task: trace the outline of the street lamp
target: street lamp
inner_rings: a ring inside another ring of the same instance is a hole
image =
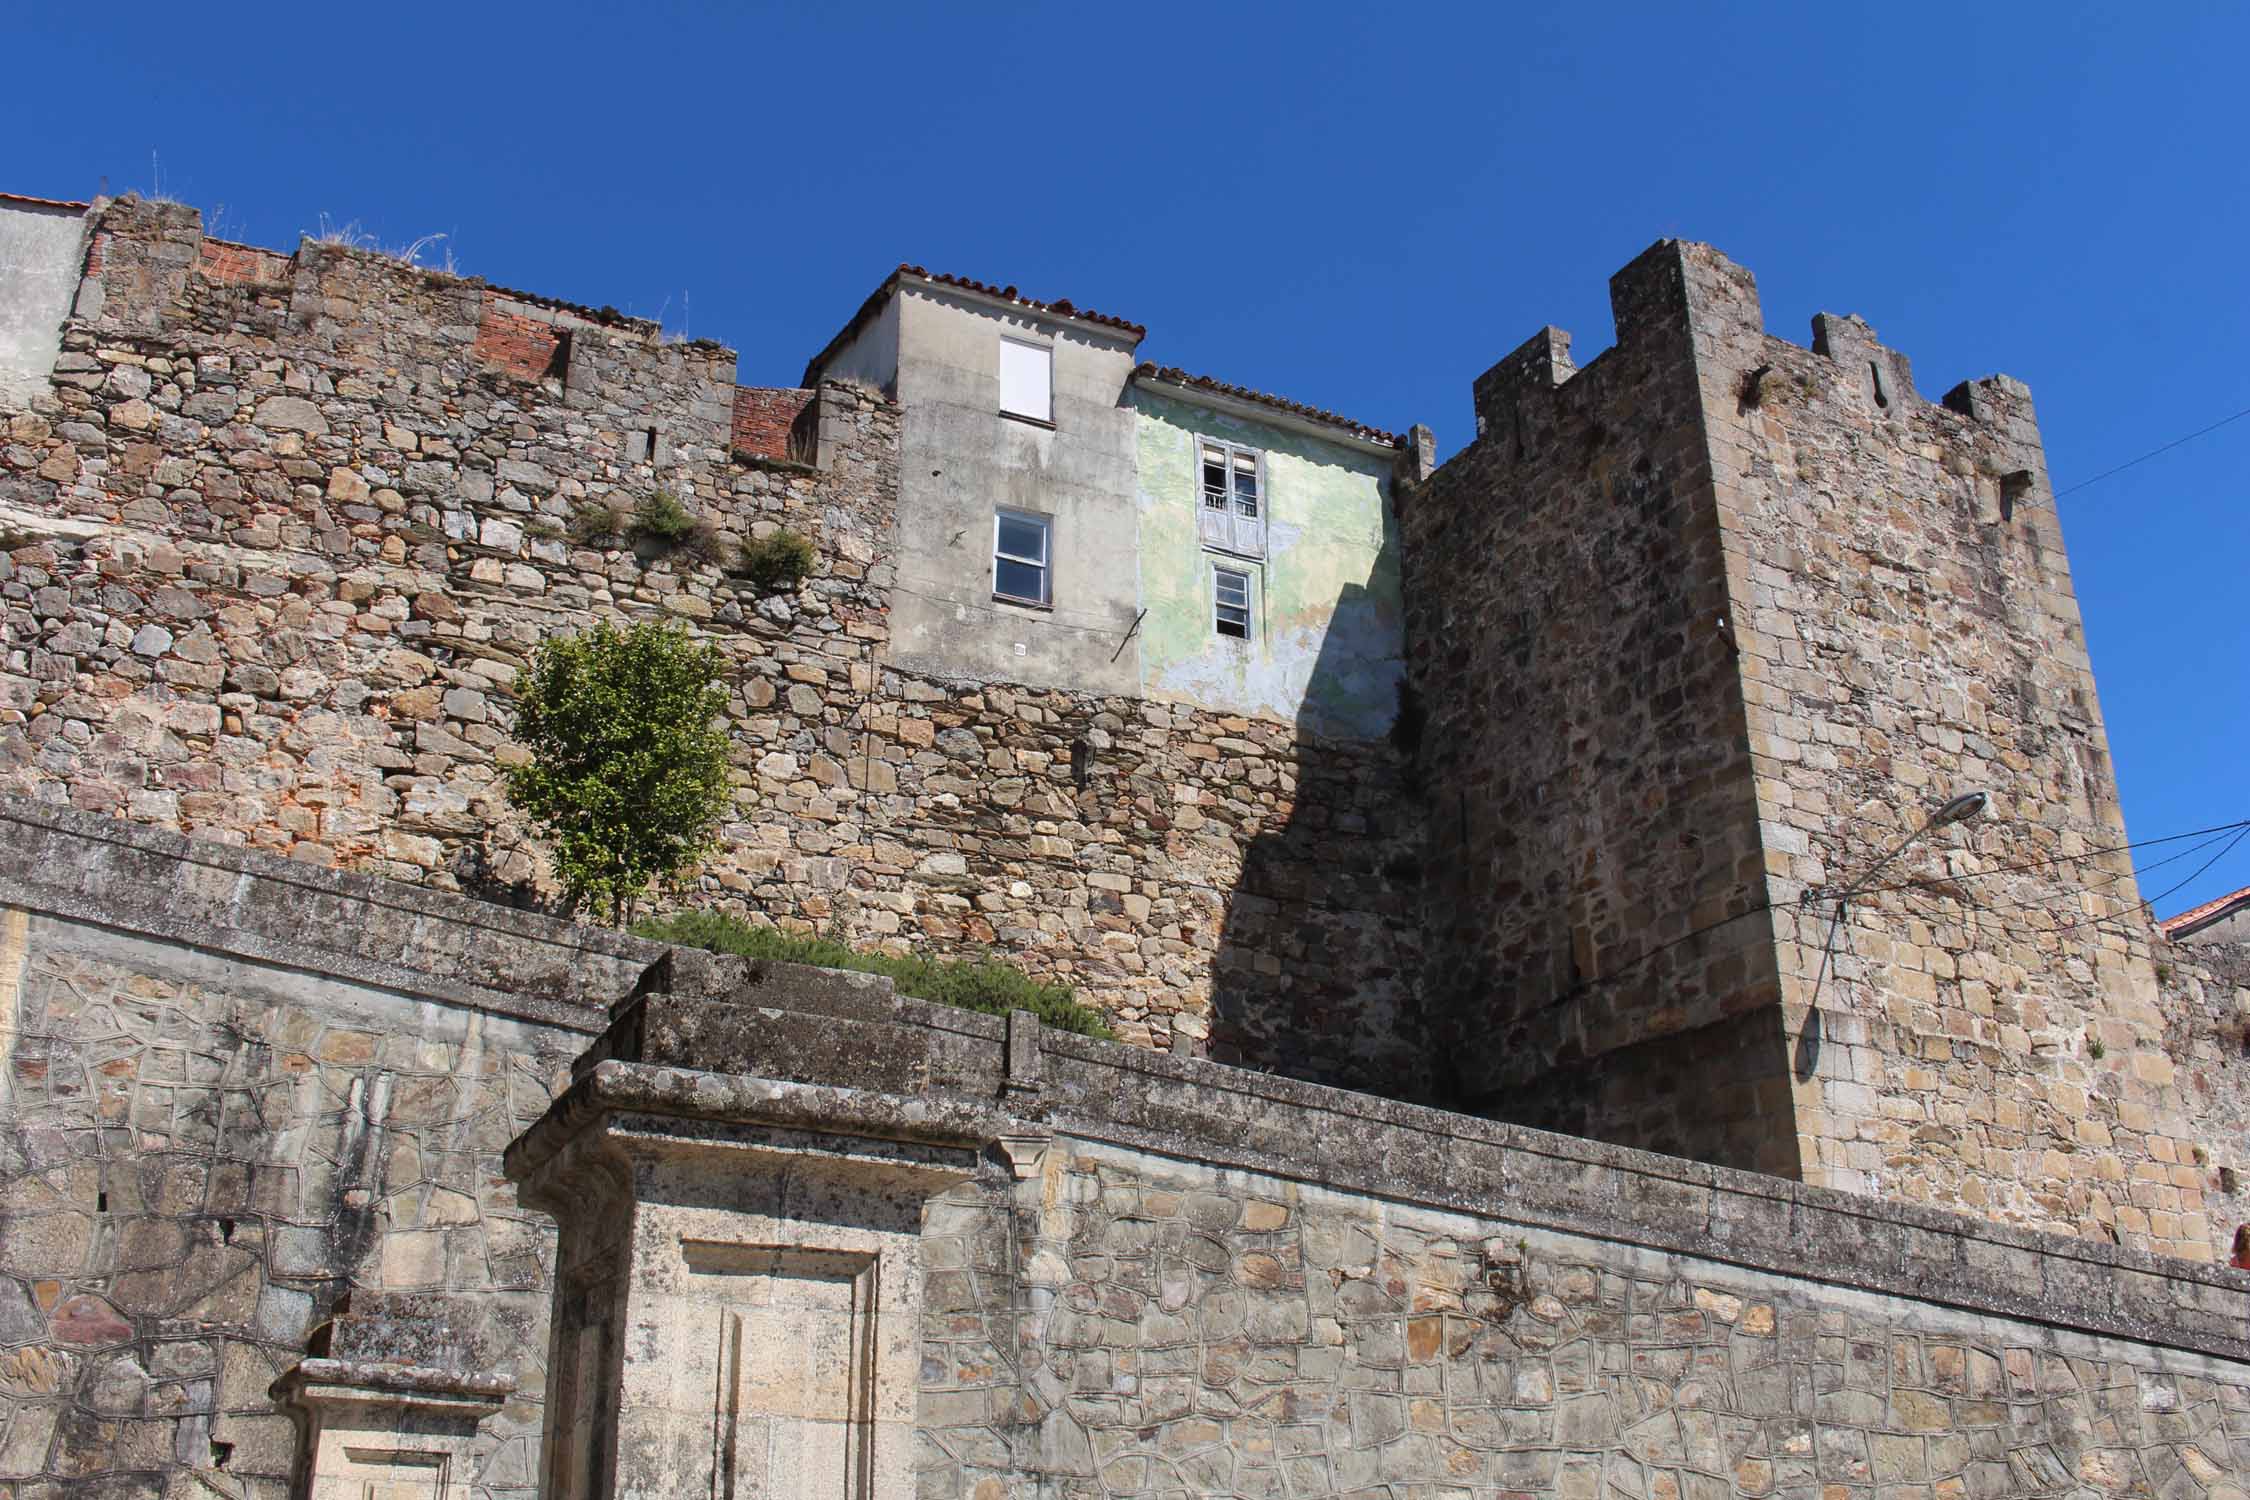
[[[1974,789],[1953,796],[1939,807],[1918,827],[1909,833],[1856,879],[1832,894],[1835,904],[1810,1005],[1816,1016],[1819,996],[1832,955],[1835,938],[1848,901],[1866,887],[1876,874],[1894,861],[1919,839],[1933,830],[1972,819],[1984,811],[1990,800],[1988,790]],[[1809,905],[1816,900],[1830,898],[1831,893],[1818,888],[1805,892],[1803,903]]]

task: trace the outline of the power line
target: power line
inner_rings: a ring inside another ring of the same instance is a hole
[[[1859,892],[1861,896],[1891,892],[1926,890],[1936,884],[1951,884],[2079,862],[2109,854],[2220,835],[2250,827],[2250,820],[2242,820],[2178,834],[2093,849],[2074,855],[2062,855],[1984,870],[1904,881],[1891,885],[1869,887]],[[2135,875],[2196,852],[2205,845],[2134,870]]]
[[[2104,922],[2122,920],[2137,913],[2152,910],[2156,902],[2161,901],[2193,882],[2226,856],[2250,834],[2250,828],[2244,828],[2192,873],[2154,897],[2146,898],[2121,912],[2085,918],[2080,921],[2046,929],[2046,935],[2057,935]]]
[[[2250,823],[2237,823],[2202,831],[2212,835],[2186,849],[2125,871],[2115,871],[2083,882],[2076,888],[2081,892],[2101,889],[2119,884],[2129,876],[2138,877],[2165,866],[2200,854],[2225,840],[2230,833],[2239,838],[2250,831]],[[2015,910],[2058,911],[2046,895],[2021,900],[1971,903],[1979,913],[1994,913]],[[1905,895],[1944,896],[1943,887],[1954,882],[1942,876],[1885,888]],[[2172,891],[2165,891],[2148,900],[2149,906],[2165,899]],[[2169,842],[2198,836],[2189,834],[2152,842]],[[1976,878],[1972,874],[1958,879]]]
[[[2057,500],[2145,462],[2250,415],[2250,406],[2222,419],[2079,482],[2053,495]]]
[[[1670,950],[1759,913],[1799,905],[1817,893],[1807,891],[1806,896],[1789,902],[1764,901],[1689,931],[1634,956],[1608,974],[1585,980],[1537,1008],[1541,1011],[1555,1008],[1579,998],[1603,985],[1619,982],[1638,966]],[[2158,845],[2213,834],[2235,833],[2234,843],[2250,836],[2250,819],[2208,829],[2122,844],[1986,872],[1971,872],[1955,879],[1978,878],[1979,874],[1999,874],[2079,862],[2128,849]],[[1898,885],[1872,888],[1857,894],[1863,896],[1881,892],[1925,890],[1930,882],[1909,882]],[[2180,884],[2191,882],[2227,851],[2223,850]],[[2141,904],[2144,908],[2181,887],[2176,886]],[[2186,853],[2193,854],[2208,846],[2214,839]]]

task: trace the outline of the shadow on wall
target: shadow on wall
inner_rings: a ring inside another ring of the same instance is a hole
[[[1429,1060],[1419,1002],[1422,804],[1412,778],[1412,724],[1402,723],[1385,739],[1355,740],[1324,733],[1334,719],[1326,707],[1343,699],[1342,674],[1365,669],[1364,657],[1341,660],[1349,631],[1329,631],[1296,716],[1298,759],[1287,813],[1250,838],[1228,904],[1213,972],[1213,1027],[1209,1051],[1215,1060],[1401,1099],[1422,1100],[1429,1092]],[[1335,618],[1350,618],[1378,607],[1366,588],[1351,584],[1338,595]],[[1402,696],[1401,716],[1413,717]]]

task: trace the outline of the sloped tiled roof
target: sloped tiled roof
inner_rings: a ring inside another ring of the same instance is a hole
[[[1404,442],[1401,435],[1287,398],[1220,381],[1212,377],[1192,374],[1176,367],[1142,363],[1134,372],[1136,378],[1149,379],[1222,395],[1274,408],[1328,426],[1340,429],[1354,437],[1397,448]]]
[[[808,362],[802,383],[808,387],[817,383],[818,374],[827,361],[877,316],[902,279],[910,278],[936,286],[953,288],[1020,305],[1029,311],[1109,327],[1129,336],[1136,344],[1146,333],[1145,326],[1122,317],[1081,308],[1068,298],[1041,300],[1023,296],[1015,285],[996,285],[971,278],[932,272],[916,264],[901,263],[874,291],[826,346]]]
[[[86,202],[71,200],[57,200],[34,196],[0,192],[0,202],[13,203],[38,207],[83,210],[89,206]]]
[[[918,277],[939,285],[959,288],[1017,303],[1033,310],[1112,327],[1137,337],[1146,336],[1145,326],[1124,318],[1078,307],[1068,298],[1043,301],[1022,296],[1014,285],[998,286],[968,278],[929,271],[919,265],[901,264],[896,274]]]
[[[2158,922],[2159,930],[2169,937],[2206,925],[2238,907],[2250,907],[2250,885]]]

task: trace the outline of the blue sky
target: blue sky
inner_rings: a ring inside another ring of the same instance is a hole
[[[437,232],[464,274],[652,317],[740,348],[745,383],[786,384],[892,265],[906,260],[1120,313],[1150,326],[1147,355],[1398,428],[1426,420],[1448,452],[1470,436],[1469,381],[1544,322],[1573,330],[1582,360],[1611,341],[1606,277],[1659,236],[1707,239],[1758,274],[1769,330],[1802,341],[1814,311],[1859,312],[1912,360],[1924,395],[1999,369],[2033,386],[2058,490],[2250,406],[2250,206],[2240,59],[2250,52],[2250,9],[2210,6],[1571,6],[1542,18],[1487,4],[1387,14],[1365,6],[731,7],[18,6],[7,21],[14,66],[0,99],[1,189],[63,198],[153,188],[203,208],[218,232],[269,246],[348,221],[392,247]],[[2143,840],[2246,818],[2250,417],[2060,501],[2132,836]],[[2165,913],[2250,881],[2248,843],[2159,904]],[[2203,860],[2151,872],[2152,898]]]

